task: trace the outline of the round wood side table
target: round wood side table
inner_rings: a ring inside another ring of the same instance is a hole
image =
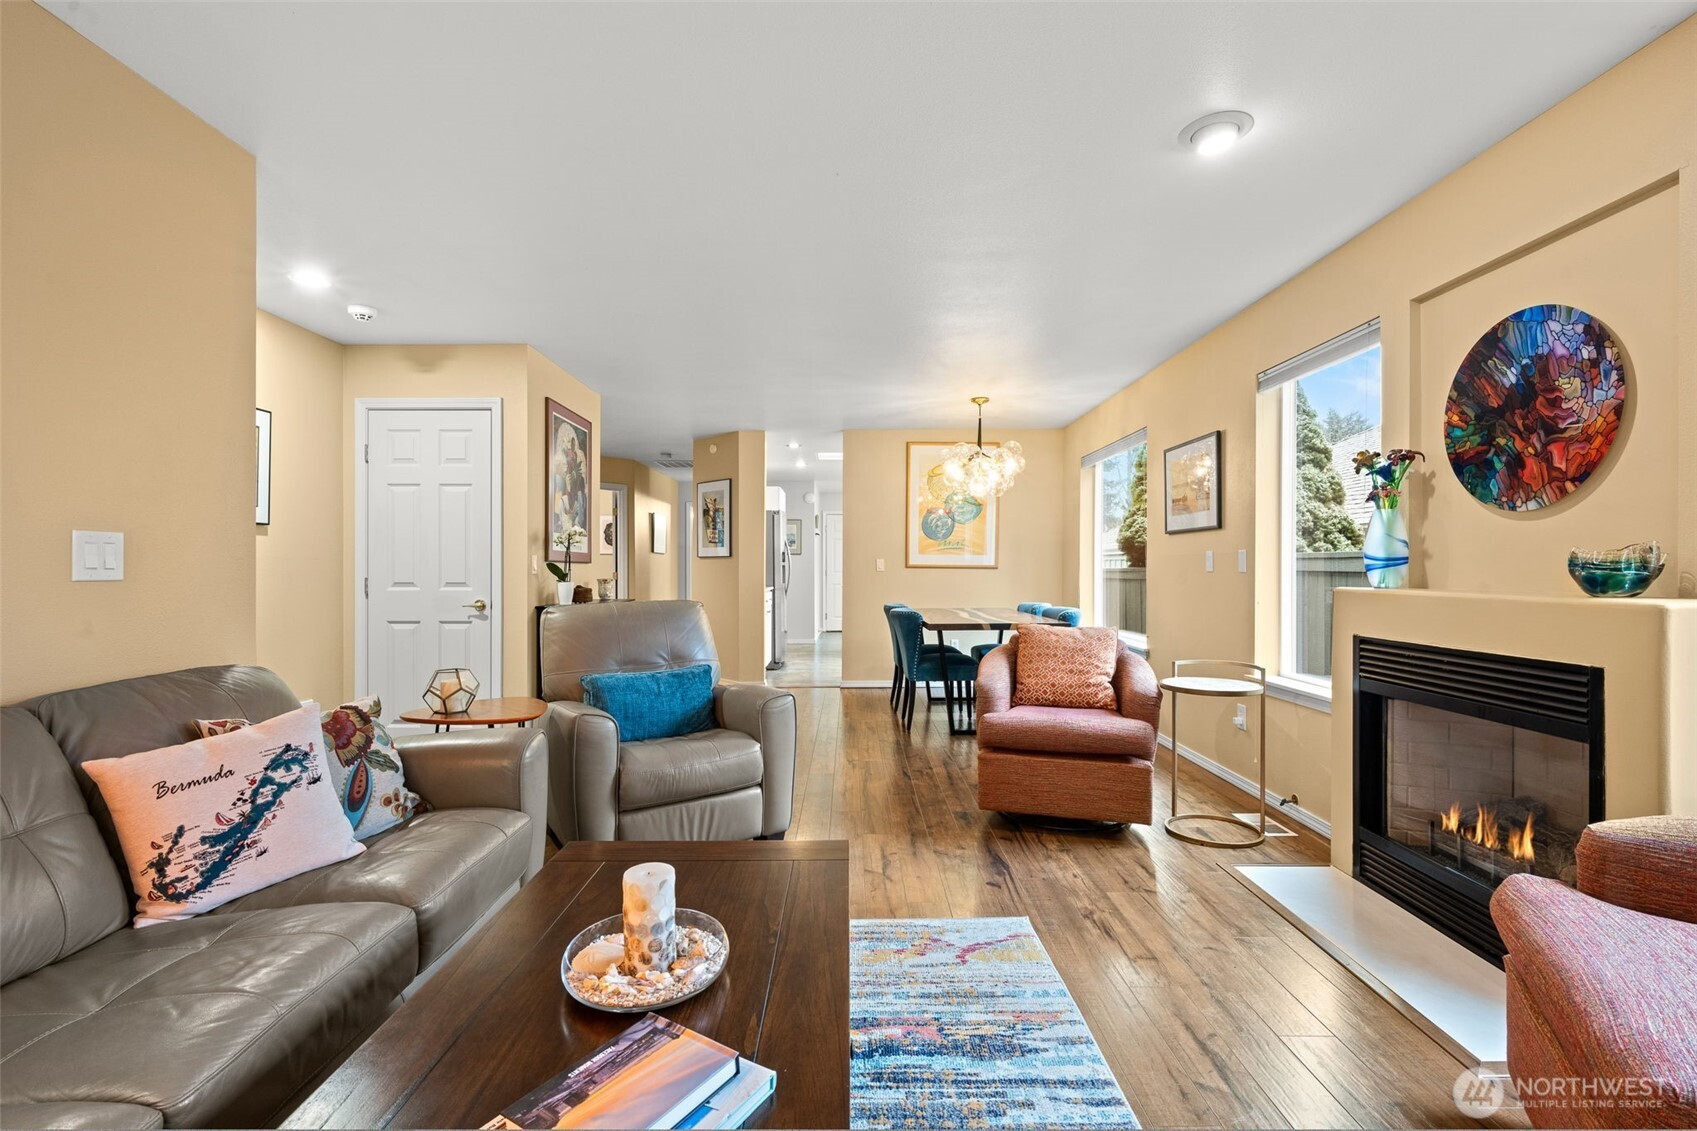
[[[1172,676],[1160,681],[1161,688],[1172,693],[1172,739],[1171,814],[1163,825],[1168,834],[1185,842],[1207,847],[1246,848],[1262,844],[1266,836],[1266,673],[1263,667],[1240,660],[1174,660]],[[1179,698],[1184,695],[1235,698],[1256,698],[1260,700],[1259,723],[1258,783],[1259,827],[1234,815],[1198,812],[1182,813],[1178,812],[1179,738],[1177,723]],[[1188,820],[1205,820],[1237,826],[1256,834],[1253,839],[1240,841],[1220,841],[1203,838],[1175,829],[1175,823]],[[1187,675],[1183,673],[1199,668],[1228,669],[1232,675]]]
[[[437,732],[459,726],[485,726],[492,729],[498,725],[513,724],[523,726],[541,716],[547,709],[546,703],[539,699],[527,697],[506,697],[473,701],[467,711],[456,713],[437,713],[423,707],[400,713],[399,718],[403,722],[433,726]]]

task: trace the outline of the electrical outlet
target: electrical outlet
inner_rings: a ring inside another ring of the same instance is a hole
[[[1236,707],[1233,720],[1234,725],[1237,729],[1247,731],[1247,710],[1246,705],[1240,703]]]
[[[876,561],[876,572],[885,572],[885,559],[879,557]]]

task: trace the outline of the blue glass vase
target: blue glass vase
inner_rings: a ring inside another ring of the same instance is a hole
[[[1374,505],[1364,537],[1363,553],[1366,577],[1371,587],[1381,589],[1404,588],[1408,583],[1408,568],[1410,556],[1408,531],[1404,514],[1400,508]]]

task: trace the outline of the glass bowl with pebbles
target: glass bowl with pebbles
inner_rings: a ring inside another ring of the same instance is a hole
[[[668,969],[626,974],[623,916],[615,915],[599,921],[579,932],[567,946],[561,962],[561,979],[574,1000],[592,1008],[615,1013],[638,1013],[661,1009],[699,995],[717,979],[725,967],[729,951],[728,937],[719,921],[705,913],[679,907],[675,913],[677,958]]]

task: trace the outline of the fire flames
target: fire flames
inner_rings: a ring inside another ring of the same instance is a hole
[[[1470,822],[1464,825],[1461,804],[1453,801],[1448,810],[1439,814],[1442,831],[1465,838],[1487,849],[1498,850],[1505,848],[1500,836],[1496,807],[1488,805],[1477,806]],[[1534,859],[1533,835],[1534,817],[1529,813],[1523,827],[1509,830],[1505,850],[1515,859],[1529,861]]]

